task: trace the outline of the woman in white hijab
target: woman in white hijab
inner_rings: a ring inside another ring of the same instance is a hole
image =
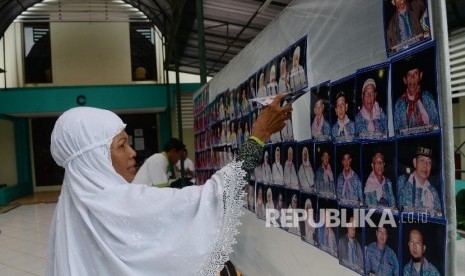
[[[314,179],[314,174],[311,163],[310,164],[309,157],[308,149],[305,145],[302,150],[302,162],[299,169],[298,175],[299,179],[300,189],[303,192],[311,193],[315,192]]]
[[[273,200],[273,196],[271,188],[268,188],[267,191],[266,203],[265,208],[268,209],[275,209],[274,201]]]
[[[284,175],[283,179],[285,187],[288,188],[292,189],[297,190],[299,189],[299,185],[298,178],[294,162],[293,161],[293,148],[289,146],[288,150],[287,159],[284,166]]]
[[[267,150],[265,150],[264,155],[263,163],[261,166],[261,180],[262,180],[264,184],[272,184],[272,174],[271,169],[269,163],[269,155]]]
[[[183,189],[157,188],[139,184],[129,184],[135,176],[135,151],[128,145],[128,136],[124,130],[125,125],[118,116],[110,111],[87,107],[77,107],[64,112],[56,122],[51,139],[51,153],[57,164],[65,168],[63,186],[51,225],[46,275],[100,275],[216,275],[223,267],[231,252],[243,203],[243,188],[246,183],[245,178],[260,160],[261,143],[267,139],[271,133],[281,129],[292,110],[291,106],[279,107],[280,96],[272,106],[265,108],[260,116],[252,133],[255,138],[250,139],[241,150],[238,158],[216,173],[202,186],[190,186]]]
[[[313,225],[310,223],[314,223],[314,221],[312,203],[310,199],[307,199],[305,202],[306,219],[305,220],[305,231],[304,235],[305,241],[306,241],[314,245],[315,243],[314,237],[315,233],[315,229]]]
[[[275,161],[272,166],[272,170],[273,184],[278,185],[284,185],[283,176],[283,166],[281,165],[280,154],[280,147],[276,147],[275,152]]]

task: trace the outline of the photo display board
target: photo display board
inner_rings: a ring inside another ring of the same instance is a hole
[[[237,155],[241,145],[248,139],[261,107],[251,99],[272,96],[280,93],[309,92],[310,103],[307,107],[307,116],[292,119],[306,122],[310,125],[311,135],[296,142],[293,133],[293,123],[290,119],[283,130],[272,135],[265,145],[261,163],[256,167],[246,188],[246,202],[244,206],[259,219],[269,222],[271,226],[301,237],[302,241],[338,259],[339,264],[362,275],[444,275],[446,233],[442,149],[442,139],[436,66],[436,42],[431,38],[427,1],[402,1],[416,6],[401,14],[397,1],[383,0],[384,36],[388,61],[359,68],[347,75],[320,83],[309,84],[308,73],[307,49],[308,37],[304,36],[263,65],[257,71],[234,88],[225,90],[208,103],[208,84],[195,99],[195,125],[196,157],[198,168],[197,183],[202,184],[216,171]],[[330,210],[338,210],[339,225],[330,224],[334,217]],[[410,24],[399,24],[404,14]],[[369,213],[371,221],[360,219]]]

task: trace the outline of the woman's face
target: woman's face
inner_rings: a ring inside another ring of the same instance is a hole
[[[128,137],[127,133],[123,130],[117,135],[113,139],[111,144],[110,149],[112,164],[116,172],[122,176],[128,183],[132,182],[137,172],[136,163],[135,159],[136,153],[128,143]]]
[[[280,163],[280,152],[281,151],[277,150],[275,152],[275,162]]]

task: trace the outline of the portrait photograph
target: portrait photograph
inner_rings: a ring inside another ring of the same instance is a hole
[[[289,50],[285,50],[282,54],[278,56],[279,65],[277,69],[278,89],[278,93],[286,94],[291,92],[290,81],[290,71],[292,64],[292,59],[289,59],[290,55],[289,54]]]
[[[300,236],[300,219],[298,211],[300,194],[298,190],[286,190],[285,195],[285,205],[288,210],[286,224],[287,222],[288,226],[286,229],[289,233]]]
[[[402,259],[400,263],[403,275],[445,275],[446,228],[445,221],[441,223],[433,222],[429,221],[429,222],[422,221],[421,218],[415,222],[409,222],[409,220],[406,216],[402,216],[402,239],[401,241]]]
[[[431,40],[431,32],[427,1],[425,0],[383,0],[383,10],[385,42],[387,55],[388,57],[407,51],[407,50]]]
[[[362,178],[364,198],[364,206],[369,209],[376,209],[380,211],[384,209],[390,209],[394,214],[398,214],[397,201],[396,170],[396,145],[394,140],[387,140],[389,141],[384,141],[362,144]]]
[[[352,142],[355,136],[355,125],[354,121],[355,117],[355,105],[354,101],[355,85],[355,74],[353,74],[331,83],[330,93],[331,111],[331,135],[334,142],[337,143]]]
[[[298,143],[297,150],[298,154],[297,155],[297,160],[298,170],[297,172],[299,180],[299,188],[302,193],[312,194],[316,194],[315,175],[315,169],[316,169],[314,161],[314,145],[315,144],[308,140],[304,141]]]
[[[251,110],[251,106],[249,100],[250,98],[248,93],[249,87],[249,82],[247,81],[241,84],[240,104],[239,111],[240,109],[241,115],[241,116],[245,116],[248,115]]]
[[[334,156],[334,152],[333,143],[315,143],[315,165],[316,169],[315,174],[315,184],[317,191],[318,196],[332,199],[336,199],[335,179]]]
[[[300,226],[301,236],[302,240],[312,245],[317,246],[317,230],[316,223],[318,220],[318,216],[317,218],[318,213],[317,204],[318,200],[316,195],[306,194],[301,193],[301,199],[299,207],[300,209],[305,210],[306,215],[306,219],[300,222]]]
[[[274,202],[276,211],[279,215],[279,218],[276,220],[280,228],[286,230],[284,226],[285,217],[285,213],[284,213],[287,208],[285,204],[285,195],[286,193],[284,188],[282,187],[276,186],[272,186],[273,190]]]
[[[272,159],[271,160],[272,151],[271,146],[267,145],[264,148],[263,152],[262,163],[260,168],[255,174],[256,181],[260,183],[267,184],[272,184],[272,173],[271,169]]]
[[[266,67],[265,79],[266,87],[266,96],[273,96],[278,94],[278,65],[279,67],[277,58],[275,58],[269,62]]]
[[[254,213],[255,213],[255,181],[252,181],[251,179],[246,187],[247,188],[246,193],[247,200],[246,201],[246,208],[250,211]]]
[[[335,173],[336,179],[335,184],[338,201],[340,205],[359,207],[363,206],[363,187],[360,170],[360,144],[354,143],[349,144],[341,144],[335,146]]]
[[[396,225],[392,225],[386,218],[381,219],[381,214],[375,213],[369,216],[375,225],[374,227],[367,224],[365,224],[365,267],[367,275],[400,275],[399,255],[398,251],[399,245],[399,234],[400,228],[399,221],[399,217],[393,216]]]
[[[292,142],[288,143],[282,143],[283,155],[283,176],[284,186],[288,189],[299,190],[299,185],[297,161],[297,142]]]
[[[271,164],[272,180],[271,184],[276,185],[284,186],[284,170],[283,166],[286,156],[287,156],[281,143],[276,144],[272,145]]]
[[[257,218],[264,220],[265,220],[266,211],[265,210],[265,195],[267,186],[260,183],[257,183],[256,186],[255,207],[255,211],[257,215]]]
[[[384,63],[357,70],[356,77],[356,85],[355,100],[356,104],[355,115],[355,136],[359,139],[384,139],[388,137],[388,106],[387,108],[388,98],[389,70],[389,63]]]
[[[364,271],[364,266],[363,251],[364,246],[362,242],[363,232],[362,232],[364,228],[358,226],[357,219],[352,208],[340,208],[340,212],[346,212],[345,221],[341,221],[341,226],[339,227],[338,232],[338,253],[339,263],[344,266],[358,273],[363,275]],[[341,216],[341,220],[345,217]],[[342,224],[346,222],[346,225]]]
[[[326,141],[331,140],[330,112],[331,108],[329,98],[331,85],[330,81],[326,81],[310,89],[311,97],[312,108],[310,109],[311,127],[311,134],[314,141]]]
[[[256,89],[257,90],[255,99],[256,98],[260,98],[268,96],[267,95],[267,82],[265,78],[266,70],[266,66],[265,66],[256,73],[256,78],[257,82]]]
[[[396,136],[405,136],[424,133],[436,132],[440,131],[440,119],[438,105],[438,93],[436,83],[436,47],[434,41],[424,46],[420,49],[391,61],[391,71],[392,109],[394,129]]]
[[[256,73],[249,77],[248,81],[247,90],[247,94],[249,99],[252,99],[257,97],[257,79],[258,73]],[[257,106],[251,106],[253,107],[252,109],[256,107]]]
[[[329,225],[330,219],[330,210],[338,209],[338,205],[336,200],[318,197],[318,223],[317,234],[318,248],[319,248],[334,257],[338,258],[338,227],[332,227]]]
[[[432,135],[400,139],[397,140],[397,173],[398,177],[397,181],[398,201],[399,210],[403,212],[413,212],[424,213],[431,217],[443,218],[443,185],[441,173],[442,162],[441,158],[442,154],[441,149],[441,137],[437,134]]]
[[[307,87],[308,86],[307,73],[307,36],[304,36],[295,43],[289,47],[288,56],[287,60],[289,61],[290,65],[289,74],[290,72],[289,79],[291,92],[297,91]]]

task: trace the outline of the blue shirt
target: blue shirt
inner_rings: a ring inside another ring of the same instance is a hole
[[[369,132],[368,129],[368,120],[363,117],[360,111],[356,116],[355,119],[355,125],[356,129],[355,130],[357,137],[364,138],[382,138],[384,134],[385,135],[387,136],[387,118],[383,110],[380,110],[380,118],[378,119],[374,119],[373,122],[375,128],[374,132]]]
[[[361,202],[363,201],[362,186],[361,182],[357,174],[351,169],[351,175],[348,180],[350,187],[344,192],[344,185],[345,179],[344,181],[343,171],[339,176],[337,182],[337,194],[340,202],[344,204],[359,205],[359,201]]]
[[[329,228],[329,233],[327,236],[325,233],[325,226],[318,228],[318,238],[319,248],[320,248],[325,251],[330,253],[331,255],[336,256],[337,252],[337,247],[336,238],[333,229]]]
[[[401,97],[399,97],[395,103],[394,112],[394,128],[396,132],[399,130],[421,126],[423,125],[419,123],[420,114],[416,104],[413,113],[410,119],[408,117],[408,102]],[[427,91],[423,91],[420,99],[428,115],[429,119],[429,125],[439,124],[439,118],[437,109],[435,101],[431,93]]]
[[[408,179],[409,178],[406,174],[399,177],[397,184],[399,189],[399,207],[402,206],[404,207],[404,211],[409,212],[413,211],[418,212],[426,212],[430,215],[438,217],[442,217],[440,197],[436,189],[430,184],[424,184],[428,186],[425,188],[432,193],[434,201],[434,207],[432,208],[424,205],[424,203],[422,200],[422,196],[423,188],[415,187],[414,183],[409,182]],[[415,183],[415,177],[414,180]]]
[[[347,123],[345,125],[345,130],[341,132],[339,130],[339,125],[337,122],[333,125],[332,130],[332,136],[335,142],[348,142],[352,141],[355,133],[355,126],[354,122],[349,119]]]
[[[334,198],[336,197],[335,189],[334,184],[334,178],[332,179],[326,179],[325,181],[324,175],[324,171],[322,166],[321,166],[316,170],[315,181],[316,185],[318,194],[325,197]]]
[[[403,273],[404,276],[435,276],[439,276],[440,274],[436,267],[432,264],[425,259],[427,258],[423,258],[421,265],[420,271],[418,273],[414,267],[412,260],[411,260],[404,266]]]
[[[391,181],[387,178],[385,176],[385,184],[383,185],[382,194],[382,195],[379,201],[377,197],[376,191],[366,192],[365,190],[365,205],[370,208],[371,207],[377,208],[378,207],[396,207],[395,204],[395,198],[393,192],[392,185]]]
[[[376,242],[371,242],[366,248],[366,270],[368,274],[373,273],[377,275],[399,275],[399,265],[398,261],[397,256],[393,250],[387,245],[382,249],[378,249]]]

